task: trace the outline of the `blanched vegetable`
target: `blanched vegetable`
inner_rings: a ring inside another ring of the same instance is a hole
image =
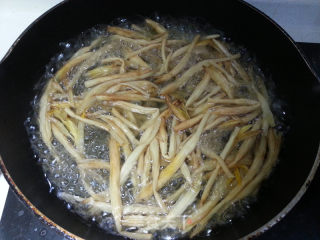
[[[150,239],[155,231],[172,228],[181,233],[195,235],[202,231],[213,216],[223,214],[233,203],[253,194],[270,172],[277,159],[281,137],[275,130],[275,119],[269,105],[269,100],[261,79],[256,81],[239,62],[240,54],[229,51],[217,34],[204,36],[198,35],[179,39],[180,34],[174,35],[177,39],[172,39],[170,30],[148,18],[145,26],[135,25],[130,29],[113,26],[107,27],[108,35],[95,40],[88,46],[82,48],[61,67],[48,83],[39,102],[38,123],[42,140],[57,163],[75,167],[79,178],[78,183],[81,195],[70,194],[66,188],[57,195],[61,198],[80,209],[90,217],[111,215],[115,231],[124,236],[137,239]]]

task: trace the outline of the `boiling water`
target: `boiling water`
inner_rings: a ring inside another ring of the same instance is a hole
[[[59,142],[54,139],[53,145],[57,154],[52,155],[41,139],[37,122],[39,98],[37,95],[33,103],[34,109],[32,116],[27,119],[26,124],[30,139],[37,161],[42,167],[47,180],[50,186],[50,192],[54,190],[58,197],[65,200],[68,208],[85,218],[94,221],[103,229],[115,233],[114,219],[110,213],[97,211],[86,204],[81,204],[79,199],[85,199],[90,196],[79,178],[80,174],[75,161]],[[47,65],[46,72],[36,88],[42,89],[44,85],[67,60],[80,48],[90,44],[92,40],[102,36],[102,43],[109,41],[105,26],[99,26],[81,34],[79,38],[59,44],[63,49],[61,53],[52,58],[51,62]],[[216,33],[221,34],[224,40],[230,42],[222,33],[216,30],[209,25],[199,26],[195,20],[177,20],[157,18],[170,31],[169,39],[183,39],[189,41],[197,34],[206,35]],[[84,146],[85,157],[89,159],[102,159],[109,163],[108,140],[109,134],[95,127],[85,125]],[[88,170],[84,179],[85,183],[91,186],[95,194],[108,195],[109,175],[108,170]],[[200,140],[200,144],[212,149],[217,153],[221,152],[231,133],[228,129],[222,130],[217,129],[212,131],[205,131]],[[213,226],[230,222],[234,216],[243,216],[251,201],[245,199],[231,208],[223,214],[213,218],[205,233],[210,235]],[[241,52],[243,66],[253,66],[256,75],[265,79],[262,72],[255,64],[250,55],[245,48],[240,48],[231,43],[229,45],[232,53]],[[101,58],[109,56],[116,57],[121,57],[122,48],[129,47],[133,49],[138,47],[124,41],[118,44],[111,42]],[[178,189],[185,183],[184,177],[177,175],[164,187],[160,191],[161,197],[164,198]],[[134,185],[130,180],[121,187],[122,201],[123,205],[134,203],[135,194]],[[179,90],[179,94],[185,99],[189,97],[196,85],[202,77],[196,74],[188,84]],[[180,236],[176,230],[168,228],[154,233],[155,237],[161,239],[172,239]],[[285,113],[279,101],[274,99],[274,94],[270,93],[273,104],[273,111],[278,120],[284,118]],[[235,94],[238,97],[255,98],[245,84],[239,87]],[[198,58],[191,58],[186,68],[202,60],[215,55],[205,52],[198,54]],[[146,61],[156,62],[161,60],[161,51],[154,51],[145,56]],[[84,90],[83,82],[87,79],[83,75],[73,90],[75,95],[81,95]],[[118,26],[129,26],[130,22],[125,19],[117,19]],[[185,214],[196,206],[193,204],[186,210]],[[69,197],[69,195],[77,196],[79,200]],[[132,231],[136,229],[128,227],[126,231]],[[151,68],[157,68],[156,64],[151,64]],[[277,121],[283,130],[284,125]],[[150,204],[156,201],[151,197]],[[94,106],[96,110],[102,106]],[[85,67],[91,68],[95,65]],[[177,49],[181,46],[177,45]]]

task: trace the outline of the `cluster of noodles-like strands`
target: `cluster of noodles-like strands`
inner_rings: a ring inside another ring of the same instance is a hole
[[[231,54],[222,42],[218,40],[219,35],[194,36],[192,40],[170,38],[170,32],[157,22],[147,19],[145,26],[132,25],[131,29],[110,26],[107,30],[110,34],[106,37],[100,37],[90,45],[81,49],[64,65],[48,83],[41,98],[38,121],[42,138],[53,156],[60,160],[53,141],[58,141],[72,158],[76,164],[80,175],[80,181],[89,197],[82,197],[60,192],[59,197],[73,204],[82,204],[87,206],[91,213],[109,213],[114,217],[115,230],[124,236],[139,239],[150,239],[155,231],[171,227],[184,234],[189,233],[193,236],[202,231],[210,219],[216,214],[220,214],[232,204],[254,193],[262,180],[268,176],[277,158],[281,137],[274,129],[275,123],[261,79],[245,70],[239,62],[240,54]],[[94,127],[108,133],[106,140],[109,155],[107,159],[93,159],[86,156],[84,142],[86,126]],[[216,131],[224,131],[229,133],[220,150],[201,144],[203,136]],[[133,200],[129,203],[123,200],[124,185],[129,182],[133,187]],[[99,182],[109,183],[106,190],[98,192],[88,182],[88,176]],[[179,183],[168,194],[163,190],[180,179]],[[109,172],[107,180],[95,170],[105,170]],[[248,94],[239,96],[239,88],[245,88]],[[84,87],[80,92],[75,90],[81,83]],[[121,50],[116,54],[112,54],[113,47]],[[135,226],[134,232],[127,230]]]

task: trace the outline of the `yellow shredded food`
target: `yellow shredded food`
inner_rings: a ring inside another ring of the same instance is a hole
[[[280,135],[274,130],[274,118],[269,105],[269,99],[265,91],[260,91],[263,82],[255,80],[252,74],[248,75],[240,60],[240,54],[231,54],[226,43],[216,35],[203,35],[187,36],[175,34],[157,22],[147,18],[145,25],[134,25],[129,29],[113,26],[107,28],[108,34],[99,38],[80,50],[63,65],[48,83],[40,101],[38,120],[41,137],[58,164],[66,162],[75,164],[79,177],[78,185],[83,189],[81,196],[60,190],[60,197],[73,205],[86,206],[87,216],[109,216],[114,222],[113,230],[127,237],[139,239],[150,239],[155,231],[171,228],[182,234],[193,236],[203,230],[209,220],[222,209],[227,209],[234,201],[238,201],[252,194],[260,182],[268,175],[278,156],[268,153],[271,147],[276,154],[279,150]],[[102,155],[90,145],[97,137],[103,143],[106,155]],[[59,151],[64,151],[64,159]],[[240,92],[245,89],[246,95]]]

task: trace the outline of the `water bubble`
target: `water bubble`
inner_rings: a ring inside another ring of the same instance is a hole
[[[24,215],[24,211],[22,210],[21,209],[18,213],[18,215],[19,217],[23,215]]]
[[[67,180],[63,181],[61,181],[61,185],[64,187],[66,187],[69,183],[69,181]]]
[[[62,53],[58,55],[58,59],[57,60],[59,61],[63,59],[64,55],[63,53]]]
[[[210,236],[212,232],[212,228],[211,230],[210,228],[206,230],[205,234],[206,236]]]
[[[125,18],[123,18],[121,19],[120,20],[121,23],[126,23],[127,21],[127,19]]]
[[[39,234],[39,235],[43,237],[46,236],[47,232],[47,230],[46,229],[42,229]]]

